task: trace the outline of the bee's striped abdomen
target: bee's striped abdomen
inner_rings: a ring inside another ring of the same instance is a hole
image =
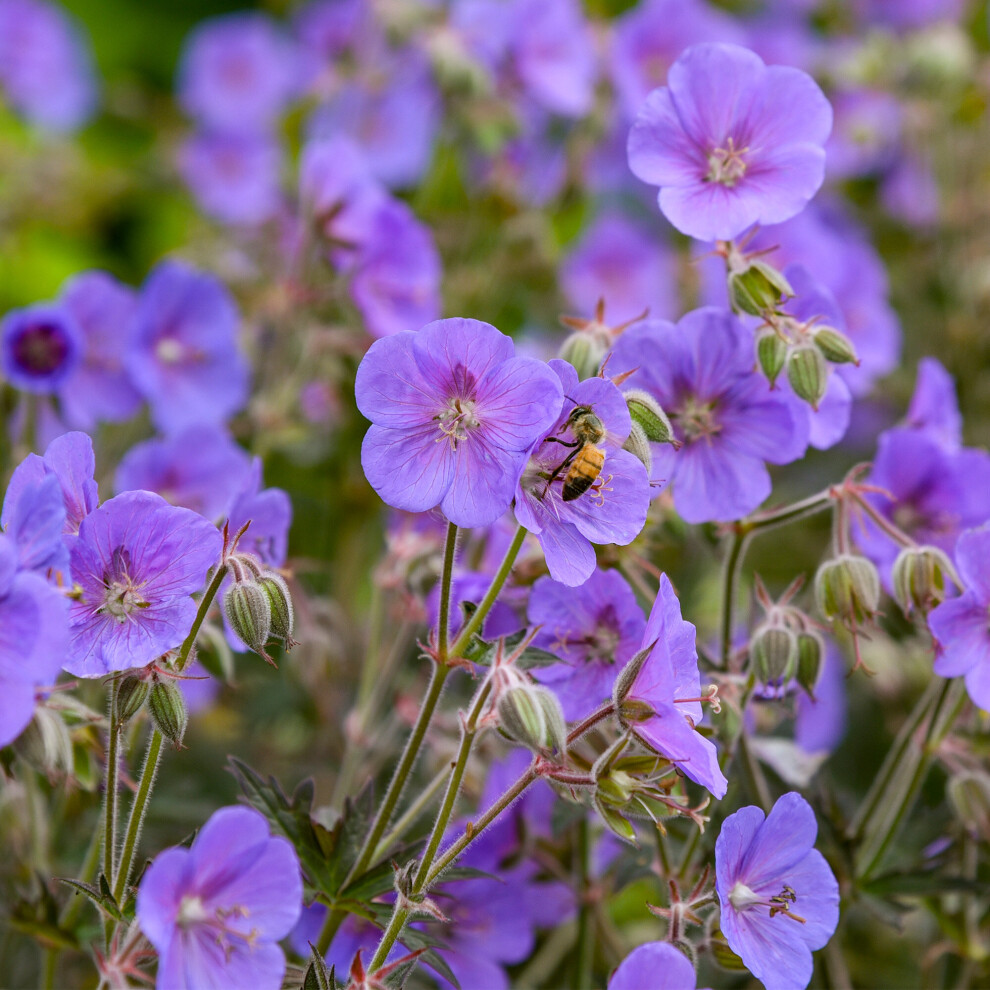
[[[604,465],[605,455],[604,451],[591,444],[586,444],[578,453],[571,464],[564,479],[562,489],[562,497],[564,501],[573,501],[589,490],[600,475]]]

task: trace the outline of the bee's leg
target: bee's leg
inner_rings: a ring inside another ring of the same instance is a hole
[[[559,465],[554,470],[547,481],[543,492],[540,497],[541,501],[545,498],[553,481],[564,471],[568,468],[578,453],[580,448],[571,451]],[[568,443],[564,446],[570,446]]]
[[[552,436],[549,436],[545,438],[543,442],[554,442],[566,447],[572,447],[570,448],[581,446],[580,441],[568,442]]]

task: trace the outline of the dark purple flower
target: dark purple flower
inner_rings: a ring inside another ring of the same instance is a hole
[[[939,604],[928,616],[929,628],[939,646],[933,670],[942,677],[964,676],[968,694],[975,705],[982,709],[990,709],[990,525],[964,532],[955,547],[955,562],[965,589],[962,595]]]
[[[299,78],[292,43],[272,20],[260,13],[244,12],[213,18],[201,23],[187,40],[179,71],[179,96],[183,109],[204,126],[230,132],[256,132],[267,129],[276,122],[297,90]]]
[[[5,746],[14,740],[31,720],[35,709],[37,689],[53,685],[64,661],[68,640],[68,603],[64,596],[37,574],[21,569],[19,549],[6,534],[0,533],[0,746]]]
[[[426,61],[418,51],[410,48],[400,51],[378,50],[364,59],[364,64],[374,67],[374,72],[350,80],[338,89],[329,101],[317,110],[310,129],[310,138],[321,139],[345,136],[355,141],[365,155],[371,174],[390,187],[402,187],[414,184],[421,178],[429,164],[440,125],[440,98]]]
[[[881,433],[868,482],[882,489],[883,494],[870,494],[866,496],[878,512],[890,520],[918,543],[933,545],[951,554],[960,532],[990,519],[990,453],[972,448],[946,449],[938,438],[924,431],[900,427]],[[861,550],[876,563],[889,587],[890,569],[900,547],[871,520],[865,517],[855,531],[856,540]]]
[[[0,369],[12,386],[34,393],[49,393],[58,389],[71,375],[82,359],[83,335],[72,313],[64,306],[56,304],[40,304],[8,312],[0,323]]]
[[[609,369],[614,373],[636,369],[628,380],[629,387],[642,388],[654,396],[669,416],[682,446],[654,445],[654,477],[672,483],[677,511],[689,523],[736,520],[756,508],[771,492],[771,480],[763,461],[785,464],[800,457],[808,446],[809,418],[782,390],[771,391],[764,376],[754,371],[753,335],[728,311],[707,307],[687,314],[676,324],[649,319],[624,332],[616,343]]]
[[[599,299],[604,299],[610,323],[617,324],[633,319],[648,311],[661,318],[677,308],[676,259],[666,246],[617,212],[602,214],[588,229],[560,267],[560,281],[568,300],[583,314],[592,314]]]
[[[441,311],[440,287],[441,275],[440,259],[429,228],[417,219],[406,203],[396,200],[387,200],[375,211],[366,240],[354,258],[350,274],[350,291],[370,333],[378,338],[406,331],[436,319]]]
[[[812,809],[800,795],[792,791],[779,798],[768,816],[755,806],[747,806],[725,819],[716,846],[716,888],[721,906],[721,928],[732,950],[741,957],[746,966],[770,990],[804,990],[812,976],[812,951],[825,946],[835,930],[839,916],[839,887],[824,857],[814,847],[818,827]]]
[[[84,124],[92,114],[96,105],[96,84],[89,49],[76,24],[59,5],[38,0],[0,0],[0,84],[11,106],[31,122],[43,128],[58,132],[72,131]]]
[[[245,807],[228,807],[215,812],[198,833],[190,848],[171,848],[159,854],[144,874],[137,896],[137,922],[159,954],[157,990],[203,990],[207,988],[250,987],[256,990],[277,990],[282,984],[286,961],[277,941],[287,935],[299,917],[302,899],[302,883],[297,855],[286,838],[270,836],[268,823],[260,813]]]
[[[251,462],[248,454],[238,446],[224,429],[214,426],[194,426],[166,438],[148,440],[134,446],[122,457],[115,479],[115,491],[119,494],[126,491],[143,490],[158,493],[169,503],[190,509],[213,521],[218,521],[247,478]]]
[[[74,318],[84,340],[82,361],[57,390],[66,421],[86,430],[101,421],[121,421],[134,415],[141,406],[141,397],[126,372],[123,361],[130,342],[132,321],[137,305],[137,293],[106,272],[89,270],[70,279],[61,289],[61,302]]]
[[[702,718],[701,693],[695,626],[682,618],[680,604],[666,574],[661,576],[658,594],[648,619],[642,643],[643,648],[652,647],[634,679],[625,700],[643,701],[652,708],[654,714],[645,720],[630,722],[630,728],[645,745],[674,763],[681,772],[720,799],[726,794],[727,781],[719,766],[715,745],[695,729]]]
[[[597,561],[592,544],[629,545],[644,527],[652,494],[647,473],[641,461],[621,448],[631,429],[630,414],[621,393],[610,380],[595,377],[580,382],[572,365],[555,359],[549,364],[559,378],[566,399],[554,424],[532,446],[527,464],[518,482],[514,511],[517,521],[536,536],[542,547],[551,578],[572,587],[582,584],[593,574]],[[605,437],[594,447],[605,456],[597,477],[583,494],[565,501],[562,490],[570,468],[562,467],[567,455],[580,450],[569,421],[573,409],[579,406],[589,407],[605,429]],[[563,440],[575,446],[567,447],[553,440]]]
[[[141,291],[127,366],[136,384],[150,403],[152,419],[158,428],[167,434],[201,423],[219,424],[242,407],[247,397],[248,367],[237,345],[238,313],[233,297],[219,280],[179,262],[165,260],[154,269]]]
[[[580,4],[574,0],[515,0],[506,14],[511,20],[512,32],[509,42],[514,71],[530,98],[550,112],[569,117],[581,117],[588,113],[592,104],[597,66],[591,35]]]
[[[179,151],[179,166],[182,175],[204,213],[222,222],[237,225],[256,225],[271,219],[278,211],[281,201],[279,183],[282,153],[277,141],[268,135],[236,132],[202,131],[188,138]]]
[[[660,209],[677,230],[705,241],[734,238],[755,223],[779,223],[799,213],[820,187],[824,177],[825,156],[823,146],[832,125],[831,107],[814,80],[801,70],[783,66],[766,66],[756,54],[733,44],[702,44],[689,47],[669,70],[667,87],[651,92],[630,133],[628,149],[630,168],[641,180],[660,187]]]
[[[665,84],[670,67],[681,53],[690,46],[704,42],[724,42],[737,43],[743,41],[743,32],[735,21],[703,0],[645,0],[615,19],[610,59],[611,73],[621,109],[627,119],[633,120],[651,91]]]
[[[168,505],[159,495],[141,491],[118,494],[84,518],[70,556],[72,579],[80,588],[79,598],[71,604],[71,641],[65,669],[78,676],[95,677],[119,670],[147,665],[169,650],[178,647],[188,633],[198,608],[190,596],[204,586],[208,570],[218,562],[222,542],[217,528],[192,510]]]
[[[696,990],[696,976],[694,967],[689,959],[671,943],[655,941],[642,944],[629,953],[612,975],[608,983],[608,990],[643,990],[648,987],[652,990]]]
[[[91,437],[81,432],[71,432],[56,438],[49,445],[43,457],[31,454],[15,469],[8,487],[0,522],[5,528],[13,526],[11,514],[17,513],[17,502],[30,504],[35,496],[24,492],[50,476],[56,478],[63,507],[62,520],[65,545],[70,548],[84,518],[99,505],[97,484],[94,479],[95,459]],[[32,506],[33,513],[38,506]]]
[[[534,644],[557,654],[564,663],[534,670],[537,680],[552,687],[561,702],[565,718],[574,721],[588,714],[611,696],[616,674],[640,647],[646,624],[645,617],[631,588],[619,572],[598,570],[579,588],[568,587],[544,576],[533,585],[528,612],[529,624],[540,627]]]
[[[512,340],[487,323],[461,318],[432,322],[417,332],[405,331],[374,342],[358,369],[355,390],[358,408],[372,422],[362,446],[362,466],[371,484],[387,504],[410,511],[425,511],[439,504],[447,518],[461,527],[483,526],[494,522],[509,506],[529,446],[555,421],[562,397],[559,381],[548,367],[532,359],[515,357]]]

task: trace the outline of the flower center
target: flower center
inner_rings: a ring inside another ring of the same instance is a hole
[[[200,896],[190,894],[182,897],[176,919],[178,926],[185,929],[204,927],[214,932],[216,944],[220,946],[228,960],[234,947],[234,940],[245,942],[250,948],[255,943],[260,933],[256,927],[244,932],[230,924],[230,919],[247,918],[249,914],[247,909],[238,905],[228,908],[216,908],[211,916]]]
[[[757,893],[739,880],[729,893],[729,902],[736,911],[740,913],[755,907],[767,907],[771,918],[778,914],[782,914],[794,921],[804,924],[806,919],[791,912],[791,906],[797,902],[796,892],[787,884],[783,885],[780,893],[767,899]]]
[[[140,583],[135,582],[129,573],[131,563],[129,552],[123,547],[117,547],[112,551],[110,567],[104,572],[103,581],[105,590],[103,602],[98,611],[112,616],[121,624],[125,623],[133,611],[148,608],[149,604],[140,593]]]
[[[185,349],[182,343],[174,338],[170,337],[165,337],[158,341],[155,348],[155,353],[158,360],[163,364],[178,364],[183,360],[185,353]]]
[[[49,375],[58,370],[68,356],[68,343],[60,328],[52,323],[39,323],[30,327],[16,339],[13,345],[13,355],[17,364],[28,373],[40,377]]]
[[[709,170],[705,177],[706,181],[718,183],[732,189],[746,172],[746,164],[744,156],[748,151],[748,147],[736,149],[733,137],[728,137],[725,147],[716,148],[709,152],[708,157]]]
[[[703,438],[707,439],[718,434],[723,429],[716,416],[716,402],[703,402],[693,395],[684,397],[679,409],[671,413],[684,435],[685,442],[689,443]]]
[[[436,438],[436,442],[441,442],[446,438],[456,452],[459,443],[467,440],[470,432],[478,428],[480,424],[476,410],[476,402],[472,399],[457,396],[449,399],[444,407],[433,419],[437,421],[440,435]]]

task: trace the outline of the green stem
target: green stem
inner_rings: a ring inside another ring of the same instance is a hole
[[[451,600],[451,590],[454,561],[456,550],[457,527],[453,522],[448,522],[446,537],[442,572],[438,622],[437,647],[438,660],[442,663],[446,662],[448,655],[449,631],[449,620]]]
[[[899,832],[904,820],[911,809],[928,772],[936,750],[955,721],[966,699],[963,682],[959,678],[942,682],[923,740],[919,745],[909,745],[906,757],[891,776],[877,806],[878,811],[866,824],[861,845],[856,860],[856,875],[861,880],[867,880],[881,863],[887,851]]]
[[[117,800],[119,769],[119,743],[121,728],[117,715],[119,688],[119,680],[115,677],[112,682],[108,702],[108,717],[109,725],[106,770],[103,838],[103,873],[112,889],[114,883],[114,864],[117,836]]]
[[[43,950],[42,959],[42,969],[40,983],[42,990],[54,990],[57,967],[58,953],[52,948],[47,948]]]
[[[448,777],[452,768],[449,764],[444,764],[435,776],[400,817],[392,828],[380,841],[371,861],[380,861],[418,818]]]
[[[113,886],[114,897],[120,906],[130,876],[137,845],[155,780],[160,759],[163,740],[161,733],[155,728],[151,735],[138,789],[132,803],[119,866]],[[187,665],[199,632],[226,575],[226,568],[220,564],[202,597],[190,631],[180,647],[174,665],[177,672],[181,673]]]
[[[594,926],[593,905],[589,902],[590,872],[590,843],[588,819],[584,818],[577,825],[577,844],[576,852],[578,872],[578,887],[579,909],[575,959],[575,990],[592,990],[595,940],[593,936]]]
[[[750,748],[747,740],[745,731],[742,731],[738,738],[736,751],[750,794],[765,812],[769,813],[773,804],[765,777],[756,757]]]

